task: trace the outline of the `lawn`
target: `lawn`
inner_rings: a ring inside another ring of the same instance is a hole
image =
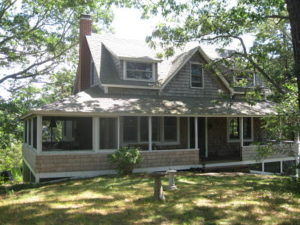
[[[295,187],[295,183],[291,183],[290,178],[275,176],[265,176],[237,173],[209,173],[205,174],[186,172],[178,173],[177,180],[178,190],[170,191],[165,191],[166,201],[162,203],[152,200],[153,188],[152,190],[153,180],[146,175],[134,175],[130,177],[124,177],[104,176],[95,178],[76,180],[30,188],[17,191],[9,191],[0,195],[0,225],[15,224],[48,224],[119,224],[215,224],[300,224],[300,194],[299,188]],[[167,177],[162,184],[167,185]]]

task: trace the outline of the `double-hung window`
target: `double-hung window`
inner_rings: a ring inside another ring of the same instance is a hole
[[[150,81],[154,81],[155,68],[154,63],[138,62],[124,61],[124,79],[131,80]]]
[[[203,70],[202,64],[196,63],[191,63],[190,67],[191,75],[191,87],[199,88],[203,88],[204,87]]]

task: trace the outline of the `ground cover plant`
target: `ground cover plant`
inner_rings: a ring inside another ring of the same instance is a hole
[[[0,197],[0,224],[4,225],[11,224],[133,224],[299,224],[300,218],[300,201],[299,188],[289,177],[255,175],[239,173],[195,173],[186,172],[177,174],[177,190],[171,191],[165,191],[166,199],[164,203],[157,202],[152,199],[153,189],[153,180],[147,175],[134,175],[122,177],[114,176],[104,176],[95,178],[76,180],[58,183],[26,188],[13,191],[11,187],[6,186],[6,193],[2,187]],[[167,185],[167,177],[162,184]]]

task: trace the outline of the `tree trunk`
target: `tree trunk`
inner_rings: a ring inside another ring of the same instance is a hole
[[[293,46],[294,58],[295,63],[294,66],[294,72],[297,79],[298,95],[298,114],[300,111],[300,1],[298,0],[285,0],[287,6],[287,10],[288,10],[291,28],[292,42]]]

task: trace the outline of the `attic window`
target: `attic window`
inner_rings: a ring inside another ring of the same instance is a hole
[[[204,85],[203,78],[203,69],[201,64],[197,63],[191,63],[191,87],[199,88],[203,88],[203,83]]]
[[[154,81],[154,65],[156,64],[152,63],[136,62],[124,61],[124,79],[131,80],[151,81]]]

